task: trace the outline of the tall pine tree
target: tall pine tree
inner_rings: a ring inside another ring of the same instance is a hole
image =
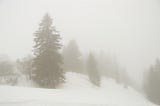
[[[43,19],[39,26],[39,30],[37,32],[36,30],[34,41],[35,41],[34,52],[35,57],[33,63],[33,75],[32,77],[35,82],[41,87],[48,88],[56,88],[56,86],[64,81],[63,71],[61,67],[63,62],[61,54],[59,52],[62,46],[60,43],[60,36],[53,25],[52,26],[52,21],[51,17],[47,14],[43,17]]]
[[[99,86],[100,86],[100,75],[97,69],[97,64],[95,58],[92,53],[90,53],[88,59],[88,64],[87,65],[88,69],[87,72],[88,70],[88,75],[90,80],[94,85]]]

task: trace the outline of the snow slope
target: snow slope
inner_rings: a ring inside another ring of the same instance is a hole
[[[66,75],[67,81],[66,79],[67,83],[64,84],[59,87],[61,89],[46,89],[34,88],[22,87],[4,86],[0,86],[0,106],[155,106],[155,105],[151,103],[140,94],[133,89],[131,88],[126,89],[121,85],[116,84],[113,80],[103,78],[102,81],[102,86],[99,88],[94,86],[89,82],[87,77],[84,75],[72,73],[67,73]]]

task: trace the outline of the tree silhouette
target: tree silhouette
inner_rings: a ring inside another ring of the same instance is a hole
[[[88,75],[90,80],[94,85],[99,86],[100,86],[100,77],[99,73],[97,69],[97,66],[95,58],[92,53],[90,53],[88,59],[88,65],[87,63],[88,71]]]
[[[79,49],[78,45],[75,40],[70,40],[72,41],[69,41],[68,45],[63,49],[63,53],[64,63],[64,68],[66,71],[70,71],[75,72],[82,73],[82,69],[83,71],[82,66],[82,62],[80,58],[81,57],[81,53]]]
[[[34,41],[35,41],[34,52],[35,57],[33,61],[33,73],[32,77],[35,82],[41,87],[50,88],[56,88],[56,86],[64,81],[63,71],[61,67],[63,62],[61,54],[59,52],[62,46],[60,43],[60,36],[53,25],[52,24],[52,20],[51,18],[47,13],[43,18],[42,22],[40,24],[39,29],[40,30],[36,31]]]
[[[147,95],[148,99],[155,103],[160,105],[160,91],[159,93],[160,87],[160,83],[159,85],[160,79],[160,62],[157,58],[156,64],[149,69],[149,73],[145,76],[145,83],[144,88]]]

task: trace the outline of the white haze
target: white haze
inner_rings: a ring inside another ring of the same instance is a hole
[[[40,21],[45,13],[47,12],[53,17],[55,24],[57,28],[60,32],[62,37],[63,44],[67,44],[68,40],[73,39],[77,40],[81,50],[84,52],[87,52],[91,50],[98,52],[102,50],[110,53],[116,55],[121,65],[126,68],[129,73],[136,79],[141,79],[143,71],[149,67],[149,65],[153,63],[157,57],[160,57],[160,1],[158,0],[0,0],[0,54],[7,54],[13,59],[20,58],[26,55],[31,53],[33,45],[33,34],[37,29]]]

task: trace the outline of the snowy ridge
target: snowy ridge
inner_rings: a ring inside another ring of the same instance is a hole
[[[102,86],[100,88],[96,87],[93,88],[93,86],[89,81],[87,77],[87,76],[79,74],[73,73],[67,73],[66,75],[67,83],[63,84],[60,88],[61,89],[48,89],[32,88],[22,87],[4,86],[0,86],[0,106],[155,106],[155,105],[151,103],[140,94],[133,89],[131,88],[125,89],[122,85],[118,85],[114,80],[103,78],[101,84],[102,82]]]

